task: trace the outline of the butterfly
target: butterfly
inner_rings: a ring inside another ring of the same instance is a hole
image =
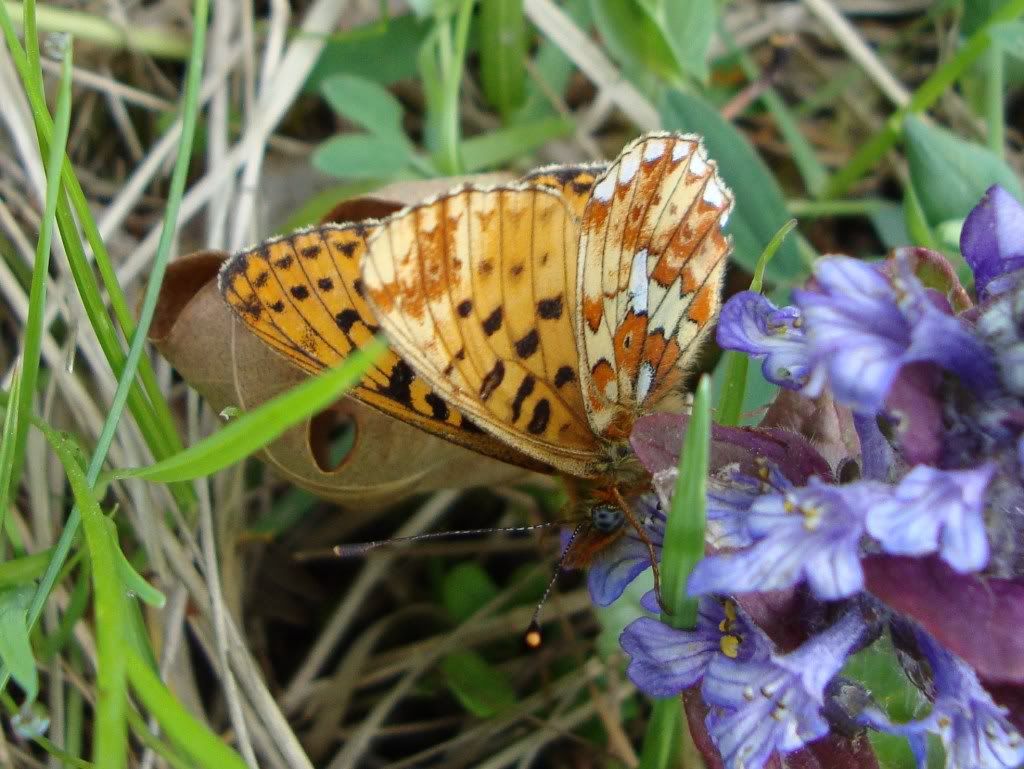
[[[493,457],[531,469],[559,473],[573,480],[590,515],[579,529],[564,563],[579,566],[622,534],[624,516],[636,527],[626,499],[642,491],[648,479],[628,447],[633,423],[679,390],[720,307],[720,290],[731,241],[722,233],[734,201],[696,135],[651,133],[632,141],[612,163],[540,168],[512,184],[484,188],[465,185],[377,220],[314,227],[266,242],[229,258],[219,275],[222,294],[248,328],[299,367],[314,373],[335,365],[382,330],[392,350],[372,367],[351,394],[365,403],[427,431]]]

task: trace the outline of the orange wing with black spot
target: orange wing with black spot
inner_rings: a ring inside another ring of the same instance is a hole
[[[221,270],[219,284],[223,297],[250,330],[296,366],[314,375],[339,364],[355,349],[364,348],[379,330],[373,314],[365,299],[359,268],[373,224],[326,224],[273,239],[230,257]],[[351,394],[366,404],[428,432],[500,460],[542,471],[549,469],[484,432],[421,379],[406,362],[390,350],[367,372]]]
[[[369,240],[362,273],[367,298],[394,348],[436,392],[501,441],[543,463],[575,476],[590,477],[599,473],[600,443],[588,424],[578,378],[579,358],[574,334],[576,262],[579,225],[570,205],[560,193],[545,186],[513,185],[484,189],[463,187],[385,218]]]
[[[625,147],[613,164],[596,179],[582,215],[578,267],[580,377],[591,426],[597,434],[613,439],[625,438],[637,414],[647,412],[681,383],[687,365],[693,361],[701,339],[717,316],[720,303],[720,289],[730,245],[722,230],[733,205],[733,196],[719,178],[714,161],[708,160],[698,136],[665,133],[644,135]]]

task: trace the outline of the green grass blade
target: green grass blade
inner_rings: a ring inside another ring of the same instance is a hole
[[[46,289],[56,208],[61,186],[61,167],[70,126],[71,102],[71,46],[69,40],[62,63],[61,76],[57,99],[54,140],[50,144],[50,149],[45,168],[47,182],[43,215],[35,254],[24,338],[22,361],[13,390],[17,393],[13,408],[8,408],[5,416],[4,433],[0,443],[0,528],[6,514],[13,487],[20,473],[33,398],[35,394],[41,355]],[[27,7],[26,18],[35,15],[27,10],[35,5],[30,3]]]
[[[125,365],[86,473],[86,481],[91,486],[99,476],[127,399],[141,356],[147,333],[155,312],[156,302],[168,260],[178,212],[183,195],[196,125],[209,6],[207,0],[196,0],[194,8],[194,28],[193,47],[186,80],[181,140],[168,192],[168,200],[162,233],[140,314],[139,324],[132,339]],[[54,550],[54,555],[34,595],[29,615],[30,626],[37,621],[67,558],[81,521],[81,513],[76,505],[70,513]],[[6,686],[10,672],[5,670],[0,675],[0,687]]]
[[[686,596],[686,582],[689,574],[704,553],[705,507],[706,482],[709,469],[709,451],[711,427],[710,414],[710,379],[703,375],[697,387],[679,464],[679,472],[671,509],[666,525],[661,569],[662,583],[662,597],[671,614],[664,614],[662,619],[677,628],[688,629],[695,625],[697,613],[697,600]]]
[[[302,383],[236,419],[219,431],[175,456],[147,467],[116,470],[108,474],[109,479],[137,478],[162,483],[189,480],[210,475],[242,459],[281,435],[288,427],[316,413],[335,401],[361,379],[362,375],[387,347],[378,340],[366,348],[357,351],[340,366]]]
[[[146,708],[156,719],[171,741],[192,758],[198,765],[212,769],[247,769],[246,764],[236,752],[222,742],[221,738],[208,730],[189,713],[163,684],[148,665],[134,649],[129,648],[126,653],[127,671],[132,689]]]
[[[92,565],[96,643],[98,660],[97,681],[97,696],[94,713],[92,757],[97,766],[118,769],[127,765],[127,675],[125,655],[125,588],[118,579],[116,547],[107,527],[107,521],[92,491],[92,486],[79,463],[81,451],[70,439],[48,429],[46,435],[63,466],[82,520],[87,545]]]
[[[686,596],[686,582],[689,574],[704,554],[706,489],[709,461],[711,424],[710,415],[710,379],[703,375],[698,385],[679,463],[679,474],[666,526],[661,565],[661,590],[663,603],[672,613],[662,613],[662,621],[680,629],[693,629],[697,616],[697,600]],[[679,746],[680,730],[683,719],[681,698],[675,697],[657,701],[643,746],[641,769],[666,769]]]

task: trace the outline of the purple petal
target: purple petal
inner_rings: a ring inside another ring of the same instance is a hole
[[[651,566],[650,556],[645,544],[637,539],[625,535],[597,555],[589,567],[587,576],[589,590],[593,603],[598,606],[608,606],[620,597],[628,585],[640,574]]]
[[[620,636],[620,646],[631,658],[626,674],[637,687],[650,696],[665,697],[677,695],[701,679],[712,657],[719,652],[719,633],[703,631],[683,631],[672,628],[653,618],[642,617],[629,624]]]
[[[1020,630],[1024,625],[1024,584],[1014,581],[959,574],[937,557],[915,558],[891,556],[870,556],[862,562],[868,590],[896,610],[912,617],[942,644],[967,662],[986,680],[1024,684],[1024,638]]]
[[[988,189],[980,202],[970,213],[965,220],[961,235],[960,248],[966,260],[973,270],[978,293],[982,295],[988,293],[993,280],[1007,273],[1024,267],[1024,208],[1009,192],[999,185],[994,185]]]
[[[760,293],[746,290],[731,297],[722,308],[717,329],[717,342],[721,348],[740,351],[756,357],[763,357],[762,371],[767,380],[783,387],[798,389],[806,383],[810,374],[810,362],[799,310],[794,307],[778,308]]]
[[[987,564],[990,555],[983,516],[986,489],[994,473],[994,466],[986,465],[973,470],[945,471],[921,465],[916,467],[899,482],[889,497],[875,502],[868,511],[866,523],[868,532],[879,541],[886,552],[897,555],[922,555],[939,551],[946,562],[959,572],[977,571]]]

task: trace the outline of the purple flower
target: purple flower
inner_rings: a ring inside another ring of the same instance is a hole
[[[859,543],[864,530],[864,513],[884,491],[884,485],[866,481],[840,486],[830,485],[811,477],[809,486],[758,498],[751,507],[747,522],[748,529],[755,541],[753,545],[741,551],[707,557],[697,564],[688,581],[688,591],[692,595],[711,593],[726,594],[763,591],[786,588],[806,578],[813,593],[822,600],[833,600],[849,596],[861,590],[864,582],[859,555]]]
[[[763,358],[762,370],[765,379],[775,384],[792,389],[804,387],[813,376],[800,310],[791,306],[778,308],[760,293],[745,291],[732,296],[721,309],[717,331],[717,342],[722,348],[744,352],[754,357]]]
[[[849,612],[830,628],[808,640],[792,653],[782,656],[755,657],[748,660],[734,659],[721,655],[714,656],[706,671],[702,691],[705,700],[711,707],[705,724],[728,769],[758,769],[776,752],[789,753],[826,734],[830,728],[821,713],[826,686],[842,667],[850,651],[859,640],[865,628],[864,622],[856,610]]]
[[[866,526],[869,533],[879,541],[886,552],[898,555],[923,555],[938,551],[943,559],[961,573],[980,570],[988,563],[989,548],[983,514],[986,490],[996,466],[988,464],[975,469],[955,471],[940,470],[924,465],[917,466],[896,485],[888,499],[877,500],[867,512]]]
[[[690,631],[673,628],[656,619],[643,617],[630,623],[620,636],[620,645],[631,658],[627,671],[628,676],[638,688],[653,697],[667,697],[676,695],[700,681],[712,659],[719,654],[731,659],[749,659],[759,649],[766,648],[767,642],[738,611],[734,602],[705,596],[700,601],[696,627]]]
[[[955,373],[971,387],[990,387],[994,381],[994,369],[984,346],[961,321],[939,309],[906,264],[900,264],[900,276],[894,285],[877,266],[847,257],[833,256],[818,260],[815,270],[819,290],[794,291],[794,297],[804,316],[807,338],[813,365],[822,365],[827,369],[830,386],[836,398],[860,412],[873,413],[881,409],[898,372],[906,364],[919,361],[933,362]],[[815,396],[820,390],[805,389]]]
[[[623,535],[595,556],[588,569],[588,585],[593,602],[598,606],[608,606],[620,597],[628,585],[640,574],[651,566],[650,554],[646,545],[628,522],[623,522]],[[648,494],[634,502],[634,509],[659,558],[664,535],[666,517],[654,495]]]
[[[945,748],[947,769],[1013,769],[1024,763],[1024,739],[1006,717],[1007,710],[996,705],[970,666],[946,650],[924,631],[916,630],[914,634],[919,648],[931,667],[934,693],[932,713],[922,719],[902,724],[892,723],[885,714],[873,708],[866,710],[862,719],[869,725],[881,730],[907,737],[921,767],[927,764],[926,733],[938,734]]]
[[[727,547],[746,547],[755,541],[749,530],[748,522],[751,507],[759,497],[773,492],[782,493],[794,487],[776,465],[763,459],[758,463],[757,476],[746,473],[736,463],[724,467],[708,480],[706,511],[707,523],[706,538],[709,543],[718,548]]]
[[[964,257],[973,270],[977,293],[982,297],[1000,294],[1016,281],[1001,279],[1024,267],[1024,207],[1005,188],[994,184],[965,220],[961,234],[960,245]]]

